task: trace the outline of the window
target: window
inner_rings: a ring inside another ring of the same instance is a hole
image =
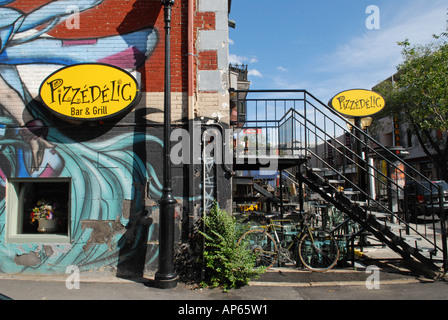
[[[34,243],[38,242],[55,243],[64,243],[70,241],[69,233],[70,227],[70,179],[8,179],[7,190],[7,242],[14,243]],[[41,199],[54,207],[54,217],[57,218],[55,229],[45,233],[38,232],[38,221],[31,222],[31,213]]]
[[[413,147],[412,138],[413,140],[413,134],[411,130],[409,128],[407,131],[407,147],[409,148]]]

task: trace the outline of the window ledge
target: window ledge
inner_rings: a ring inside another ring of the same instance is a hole
[[[11,235],[7,237],[6,242],[7,243],[21,243],[19,244],[26,243],[59,243],[63,244],[70,243],[70,237],[64,235],[52,234],[22,234],[18,235]]]

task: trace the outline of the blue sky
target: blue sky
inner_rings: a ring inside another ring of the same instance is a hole
[[[230,29],[230,63],[249,64],[251,89],[306,89],[325,103],[332,97],[341,91],[354,88],[370,89],[376,84],[392,75],[401,61],[401,49],[396,43],[408,38],[411,43],[420,44],[431,42],[433,34],[445,31],[447,18],[448,0],[442,0],[290,0],[276,1],[268,0],[233,0],[230,19],[236,21],[236,29]],[[375,5],[379,10],[379,19],[375,20],[380,29],[368,29],[365,21],[372,17],[373,12],[366,13],[366,9],[371,5]]]

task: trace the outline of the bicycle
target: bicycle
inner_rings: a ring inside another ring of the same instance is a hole
[[[269,224],[262,226],[257,226],[253,229],[246,232],[242,235],[238,242],[238,246],[243,245],[245,246],[256,255],[256,267],[264,266],[268,269],[272,267],[277,260],[282,263],[290,262],[298,264],[291,257],[291,252],[295,256],[297,253],[299,259],[306,268],[315,272],[324,272],[329,270],[335,266],[339,258],[339,247],[337,242],[330,232],[320,228],[314,228],[310,226],[311,214],[305,213],[300,221],[295,223],[291,220],[276,220],[268,216]],[[279,229],[287,230],[279,235]]]

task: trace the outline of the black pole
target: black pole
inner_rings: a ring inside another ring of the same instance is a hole
[[[171,145],[170,137],[171,131],[171,87],[170,46],[171,14],[175,0],[161,0],[164,7],[165,29],[165,81],[164,104],[164,140],[163,163],[163,172],[164,184],[162,196],[160,200],[159,243],[159,269],[155,276],[155,287],[163,289],[168,289],[177,287],[177,275],[174,269],[174,237],[175,209],[176,201],[173,196],[172,180],[171,173],[171,161],[170,157]]]
[[[361,123],[361,117],[355,117],[355,126],[356,148],[356,154],[358,159],[357,163],[358,185],[361,189],[363,191],[367,193],[366,186],[367,185],[366,180],[367,179],[366,174],[366,163],[363,158],[362,151],[362,142],[365,141],[362,136],[362,132],[357,128],[361,128],[362,124]],[[361,193],[361,201],[366,200],[365,196]],[[364,135],[365,137],[365,132]]]
[[[366,170],[366,163],[363,158],[362,151],[362,133],[360,129],[362,125],[361,121],[361,117],[354,117],[355,124],[355,128],[356,146],[357,164],[358,186],[363,192],[368,193],[366,189],[366,177],[367,179]],[[362,235],[360,238],[360,244],[367,244],[366,236]],[[361,193],[358,200],[363,201],[369,200],[365,195]],[[368,219],[367,208],[365,211],[365,219]],[[366,151],[367,153],[367,148]]]

